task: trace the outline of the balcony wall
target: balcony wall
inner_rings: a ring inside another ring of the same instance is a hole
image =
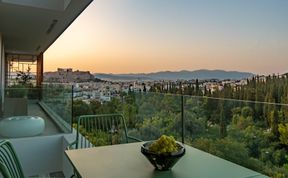
[[[68,145],[69,137],[76,138],[68,134],[59,134],[57,135],[46,136],[30,137],[24,138],[10,139],[10,140],[14,147],[16,151],[24,171],[25,176],[35,176],[46,177],[49,173],[58,172],[64,172],[65,177],[69,177],[73,174],[73,170],[69,162],[64,154],[64,150]]]

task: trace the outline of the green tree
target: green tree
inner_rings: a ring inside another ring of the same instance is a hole
[[[74,119],[82,115],[87,115],[92,114],[92,112],[89,106],[90,105],[81,100],[76,100],[75,102],[74,100],[73,107],[73,117]]]
[[[241,115],[246,118],[249,116],[252,117],[253,115],[253,109],[251,107],[247,106],[246,106],[242,108],[241,111]]]
[[[100,114],[102,111],[102,107],[101,109],[102,106],[100,101],[96,100],[91,100],[90,103],[90,108],[92,113],[95,114]]]
[[[281,143],[287,145],[288,145],[288,123],[284,124],[279,124],[278,126],[278,130],[280,134],[280,138],[279,138]]]

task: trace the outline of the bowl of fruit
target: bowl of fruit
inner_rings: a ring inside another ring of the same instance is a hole
[[[150,141],[145,143],[141,146],[141,150],[142,154],[146,157],[155,168],[157,170],[163,171],[170,170],[185,153],[185,149],[183,145],[179,142],[175,141],[175,139],[171,136],[162,135],[158,140]]]

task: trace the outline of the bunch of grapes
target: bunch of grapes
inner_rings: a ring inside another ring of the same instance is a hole
[[[178,151],[177,144],[173,136],[170,136],[162,135],[159,139],[152,143],[149,147],[149,151],[159,154],[164,153],[170,153]]]

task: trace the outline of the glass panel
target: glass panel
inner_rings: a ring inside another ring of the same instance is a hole
[[[18,86],[16,87],[27,86],[25,87],[35,86],[36,84],[37,57],[33,55],[25,55],[7,54],[6,58],[7,60],[7,71],[6,82],[9,87],[13,87]]]
[[[281,104],[217,98],[197,96],[178,95],[148,92],[130,92],[126,93],[120,93],[111,97],[111,100],[103,101],[91,101],[87,106],[87,110],[90,114],[113,113],[123,113],[126,120],[126,124],[128,129],[128,135],[147,141],[159,138],[162,134],[173,135],[178,141],[182,141],[182,114],[184,122],[184,139],[185,143],[199,149],[248,168],[270,176],[278,175],[283,175],[288,176],[288,152],[287,148],[288,142],[288,104]]]
[[[163,134],[170,135],[174,136],[178,141],[181,141],[181,95],[173,95],[169,94],[137,92],[127,96],[124,100],[123,109],[124,114],[127,121],[127,126],[129,131],[129,135],[139,138],[143,140],[154,140],[158,138]]]
[[[42,93],[42,101],[44,105],[48,108],[48,112],[54,116],[53,118],[56,119],[57,124],[59,124],[61,128],[62,127],[66,128],[68,132],[70,132],[72,127],[71,125],[72,121],[72,105],[73,101],[72,92],[72,86],[68,84],[67,85],[61,84],[43,84]]]
[[[124,116],[128,131],[128,135],[135,137],[142,140],[153,140],[159,138],[163,134],[169,135],[173,135],[178,141],[181,141],[181,95],[175,95],[156,93],[134,92],[126,92],[116,94],[108,99],[97,97],[98,95],[91,93],[91,96],[94,96],[94,99],[89,98],[86,102],[78,91],[75,95],[75,99],[73,107],[74,109],[74,119],[73,123],[76,123],[77,118],[81,115],[94,114],[105,114],[122,113]],[[86,92],[85,96],[88,96]]]
[[[288,131],[287,118],[287,105],[283,104],[256,102],[214,98],[185,96],[185,143],[202,150],[222,158],[264,174],[269,175],[283,174],[287,176],[287,165],[288,161],[287,152],[287,135]]]

